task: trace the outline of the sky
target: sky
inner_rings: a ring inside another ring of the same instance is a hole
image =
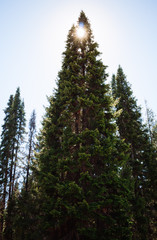
[[[40,127],[42,119],[45,113],[45,109],[48,105],[47,96],[52,95],[56,86],[57,74],[61,70],[62,62],[62,54],[65,49],[65,43],[68,32],[74,23],[75,25],[82,9],[90,22],[95,41],[99,44],[99,49],[103,63],[108,66],[107,71],[109,75],[108,82],[117,71],[118,66],[121,65],[126,76],[132,87],[133,93],[138,101],[137,103],[143,107],[143,117],[145,113],[145,99],[156,116],[157,114],[157,93],[157,13],[157,0],[78,0],[80,1],[71,0],[0,0],[0,81],[1,85],[0,92],[0,127],[3,123],[4,116],[4,110],[11,94],[15,94],[17,87],[20,87],[21,94],[21,98],[24,99],[27,123],[34,108],[37,116],[37,127]]]

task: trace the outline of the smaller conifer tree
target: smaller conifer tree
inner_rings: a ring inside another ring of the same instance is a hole
[[[11,220],[10,221],[11,215],[12,207],[12,198],[14,195],[16,187],[17,170],[18,160],[18,155],[20,147],[25,131],[25,119],[24,104],[20,96],[20,90],[18,87],[14,97],[12,94],[9,99],[7,108],[4,111],[5,114],[4,123],[2,127],[1,141],[0,150],[0,157],[1,175],[2,191],[1,214],[1,234],[2,236],[5,228],[6,239],[12,239]],[[6,213],[5,224],[4,223],[4,213]]]
[[[156,152],[151,143],[146,127],[142,124],[141,109],[137,105],[137,100],[133,97],[133,93],[129,84],[126,79],[126,77],[123,72],[122,68],[119,66],[116,77],[113,75],[112,82],[112,92],[114,98],[118,99],[118,103],[116,107],[117,111],[122,110],[120,115],[117,120],[117,123],[119,130],[120,137],[125,140],[126,143],[130,145],[130,160],[128,161],[128,165],[131,169],[132,175],[134,182],[134,195],[132,200],[133,208],[134,224],[133,235],[133,239],[139,239],[143,240],[149,239],[153,239],[152,226],[154,221],[151,209],[155,209],[152,205],[152,199],[156,200],[153,193],[155,190],[154,181],[156,177]]]

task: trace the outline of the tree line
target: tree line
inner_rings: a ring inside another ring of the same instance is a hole
[[[98,45],[94,40],[90,24],[83,10],[78,19],[77,25],[72,27],[69,31],[63,56],[62,68],[58,74],[57,87],[53,95],[48,98],[49,103],[42,124],[42,128],[36,137],[36,115],[34,110],[30,118],[28,131],[26,134],[26,123],[24,105],[20,95],[20,89],[17,88],[15,95],[11,95],[4,111],[5,115],[0,144],[0,240],[32,240],[39,239],[47,240],[51,239],[58,240],[151,240],[157,239],[157,193],[156,189],[157,183],[157,124],[152,111],[147,106],[147,124],[144,124],[139,106],[121,66],[118,67],[117,73],[113,76],[110,84],[106,83],[107,78],[106,67],[101,60]],[[84,28],[86,34],[82,37],[77,36],[78,27]]]

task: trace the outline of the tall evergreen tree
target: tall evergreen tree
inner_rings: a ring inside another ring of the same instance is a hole
[[[112,88],[113,96],[118,99],[118,103],[116,107],[118,112],[118,110],[122,109],[122,112],[117,120],[119,131],[120,137],[126,140],[124,141],[130,145],[130,160],[128,161],[128,165],[131,169],[134,182],[134,195],[133,199],[134,231],[133,239],[139,239],[143,240],[150,239],[154,239],[151,227],[153,218],[151,214],[155,207],[153,202],[156,197],[153,192],[157,192],[155,190],[154,180],[156,183],[156,153],[152,146],[146,127],[142,124],[141,111],[140,107],[137,106],[137,102],[133,95],[130,85],[128,83],[121,67],[119,66],[116,77],[113,75],[112,82]]]
[[[11,111],[13,103],[13,95],[11,95],[8,102],[8,106],[5,110],[4,112],[5,112],[4,124],[2,127],[1,141],[0,152],[0,156],[1,174],[1,187],[2,191],[1,196],[1,215],[0,213],[1,221],[1,239],[2,237],[4,222],[4,212],[6,204],[8,188],[9,168],[9,161],[11,157],[11,146],[12,136],[10,127],[11,125]]]
[[[63,55],[63,59],[62,68],[58,75],[58,87],[54,95],[48,99],[50,104],[46,111],[46,115],[43,122],[43,128],[40,135],[40,144],[38,157],[39,165],[38,180],[43,197],[43,220],[44,234],[47,239],[111,239],[131,239],[130,226],[129,206],[128,201],[129,191],[125,180],[120,177],[121,168],[127,158],[125,154],[126,148],[125,144],[117,138],[112,108],[112,99],[109,93],[109,87],[105,82],[107,75],[105,71],[106,68],[99,58],[98,44],[94,41],[89,22],[84,13],[85,12],[81,12],[77,26],[73,26],[69,32],[66,44],[66,49]]]
[[[20,144],[22,140],[24,132],[25,123],[25,119],[24,104],[20,97],[20,90],[18,87],[15,94],[15,96],[11,95],[9,99],[8,106],[5,110],[5,114],[4,123],[2,127],[1,141],[0,150],[0,157],[2,177],[1,182],[2,180],[2,193],[1,216],[1,235],[4,229],[4,211],[8,205],[11,200],[15,190],[15,185],[17,174],[18,155],[20,147]],[[9,228],[10,223],[10,219],[9,221],[10,215],[10,209],[9,207],[7,213],[8,217],[5,223],[5,229]],[[8,237],[9,240],[12,237]]]

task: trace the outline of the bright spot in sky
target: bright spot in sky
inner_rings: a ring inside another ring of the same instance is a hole
[[[85,28],[84,30],[83,26],[79,26],[77,29],[77,35],[79,38],[83,38],[85,35]]]

